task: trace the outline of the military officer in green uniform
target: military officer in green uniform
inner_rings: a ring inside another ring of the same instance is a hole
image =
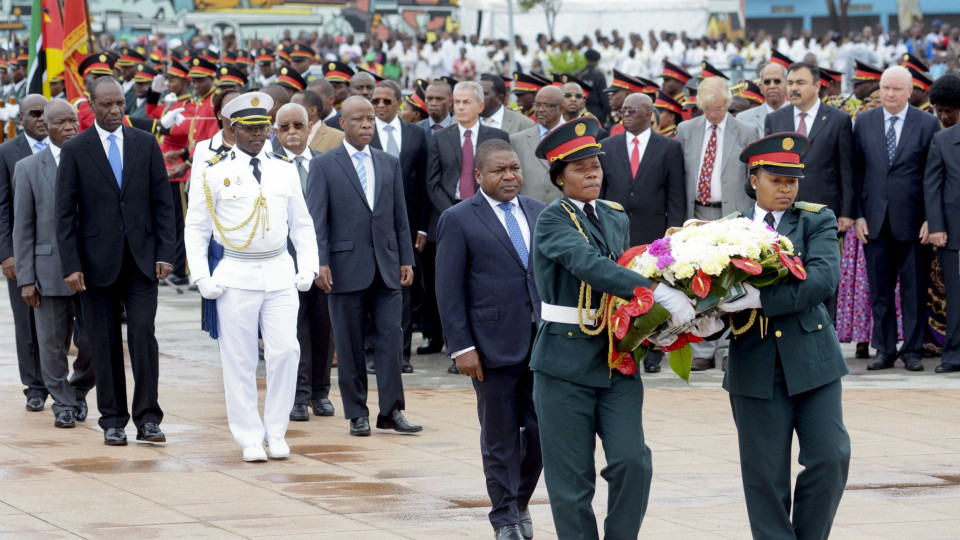
[[[595,489],[594,451],[597,434],[602,439],[607,465],[600,473],[609,485],[608,510],[604,528],[606,539],[636,539],[646,509],[652,474],[651,453],[644,440],[641,418],[643,387],[638,374],[625,375],[608,367],[609,336],[604,313],[608,297],[632,298],[635,286],[653,287],[648,279],[615,263],[618,256],[630,247],[628,218],[619,204],[598,200],[603,175],[598,156],[603,154],[595,137],[601,126],[595,117],[580,117],[565,123],[546,136],[535,151],[538,158],[548,160],[550,179],[564,194],[543,210],[536,224],[533,245],[534,269],[542,302],[541,321],[529,364],[534,373],[533,401],[539,416],[544,472],[555,526],[559,539],[598,539],[597,524],[591,505]],[[662,284],[654,289],[655,298],[672,313],[675,322],[690,321],[695,313],[685,294]]]
[[[762,138],[745,148],[739,158],[748,164],[750,174],[746,192],[758,202],[742,215],[765,223],[790,239],[806,270],[806,280],[794,279],[758,290],[748,285],[747,296],[720,306],[730,313],[731,344],[723,386],[728,391],[738,432],[742,476],[747,507],[753,538],[769,540],[807,540],[827,538],[847,481],[851,443],[842,418],[840,379],[849,372],[824,302],[835,293],[840,277],[840,252],[835,215],[825,205],[794,202],[803,173],[800,157],[810,144],[806,138],[794,133],[781,133]],[[805,467],[796,480],[791,519],[791,449],[794,432],[800,444],[800,464]]]

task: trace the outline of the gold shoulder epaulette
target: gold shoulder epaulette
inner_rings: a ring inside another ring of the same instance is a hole
[[[210,166],[214,165],[220,161],[221,161],[223,157],[227,155],[227,153],[225,152],[220,152],[212,157],[212,158],[206,161],[207,165]]]
[[[624,207],[619,203],[613,201],[598,199],[601,203],[602,202],[612,209],[622,212],[626,212],[625,211]]]
[[[287,162],[292,162],[292,160],[288,157],[284,155],[280,154],[276,152],[271,152],[269,155]]]
[[[819,213],[823,209],[827,208],[827,205],[798,201],[794,203],[794,207],[798,209],[807,211],[815,213]]]

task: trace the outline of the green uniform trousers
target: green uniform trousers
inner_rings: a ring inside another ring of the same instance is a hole
[[[650,450],[645,444],[642,422],[643,385],[639,377],[627,377],[614,370],[610,388],[589,387],[535,371],[533,397],[539,420],[544,474],[556,530],[560,540],[587,540],[598,539],[597,523],[591,504],[595,493],[596,471],[594,458],[597,434],[601,439],[607,463],[601,472],[609,487],[607,516],[604,525],[604,538],[611,540],[636,540],[647,506],[652,475],[652,459]]]
[[[850,440],[842,420],[841,383],[837,380],[809,391],[788,396],[782,365],[778,359],[775,368],[773,399],[760,399],[730,394],[732,409],[738,432],[742,477],[749,519],[753,538],[757,540],[804,540],[827,539],[847,480],[850,457]],[[791,449],[795,431],[800,445],[799,462],[805,469],[798,475],[793,495],[793,515],[791,521]]]

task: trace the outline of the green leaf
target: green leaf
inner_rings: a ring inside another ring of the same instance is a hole
[[[693,350],[689,344],[681,349],[667,352],[669,364],[673,372],[689,384],[689,379],[691,371]]]
[[[633,351],[642,344],[643,340],[648,337],[670,317],[670,312],[665,308],[656,302],[648,312],[634,319],[630,329],[621,341],[615,344],[615,348],[619,352]]]

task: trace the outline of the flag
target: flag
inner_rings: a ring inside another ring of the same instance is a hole
[[[68,100],[72,103],[84,95],[84,86],[82,78],[78,72],[79,65],[88,54],[88,42],[89,36],[86,9],[86,0],[64,0],[63,33],[63,46],[62,51],[65,70],[65,89]]]
[[[59,8],[57,0],[34,0],[31,14],[30,55],[28,71],[28,94],[42,94],[49,99],[50,95],[49,80],[50,76],[62,73],[64,69],[62,51],[62,36],[63,32]]]

